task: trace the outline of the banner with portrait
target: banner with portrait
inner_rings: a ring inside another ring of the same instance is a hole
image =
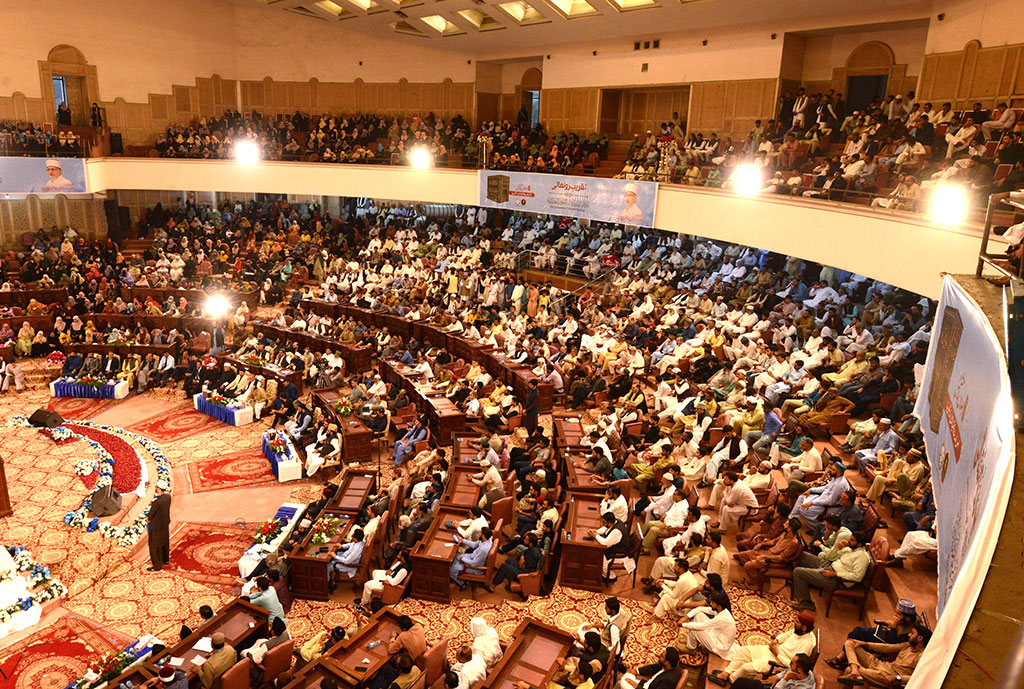
[[[657,183],[636,181],[521,172],[482,170],[478,172],[479,206],[537,213],[571,216],[599,221],[651,227],[654,221],[658,187]]]
[[[914,413],[920,420],[929,459],[936,507],[936,536],[938,543],[938,626],[912,679],[911,687],[940,686],[980,593],[999,535],[1012,481],[1014,458],[1013,408],[1005,353],[987,317],[967,291],[949,276],[945,276],[921,387]]]
[[[31,194],[75,194],[88,193],[84,160],[77,158],[0,157],[0,193]]]

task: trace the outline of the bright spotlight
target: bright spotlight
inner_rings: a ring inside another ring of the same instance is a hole
[[[761,170],[758,166],[749,163],[740,165],[735,169],[731,177],[734,189],[740,194],[748,196],[752,196],[756,194],[761,190],[763,181]]]
[[[432,166],[432,157],[428,149],[425,147],[420,146],[412,149],[411,154],[411,163],[414,168],[421,169],[426,169]]]
[[[225,297],[221,295],[213,295],[208,298],[205,306],[205,310],[209,316],[216,319],[222,317],[228,313],[231,305]]]
[[[258,145],[254,142],[250,140],[245,140],[237,142],[233,149],[233,157],[240,163],[244,165],[253,165],[259,162],[260,158],[260,150]]]
[[[935,188],[931,196],[930,215],[935,222],[946,225],[957,225],[965,221],[968,211],[968,199],[966,191],[963,186],[952,184],[945,184]]]

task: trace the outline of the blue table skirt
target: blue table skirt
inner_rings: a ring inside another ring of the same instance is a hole
[[[237,426],[236,412],[241,410],[233,409],[207,401],[204,397],[200,396],[197,399],[197,410],[212,417],[228,424]]]
[[[293,461],[288,454],[280,455],[273,450],[270,446],[268,436],[265,434],[262,441],[262,450],[265,457],[270,461],[273,473],[275,478],[279,478],[279,472],[278,463],[284,461]]]
[[[108,383],[98,387],[67,381],[59,380],[54,382],[54,390],[57,396],[62,397],[91,398],[114,399],[115,393],[115,386]]]

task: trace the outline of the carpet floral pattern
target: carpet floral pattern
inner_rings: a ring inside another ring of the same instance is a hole
[[[222,489],[276,483],[277,481],[271,470],[270,464],[259,448],[238,451],[230,454],[203,459],[188,464],[188,473],[192,492],[196,493]]]
[[[127,636],[107,630],[101,630],[99,625],[91,621],[72,616],[64,616],[20,641],[4,651],[0,658],[0,663],[8,677],[5,681],[0,677],[0,686],[4,689],[60,689],[79,678],[91,663],[130,642]]]
[[[252,542],[252,530],[248,528],[202,523],[185,523],[171,535],[169,569],[188,579],[213,586],[232,587],[238,574],[238,560]]]
[[[223,428],[223,423],[195,410],[192,403],[188,401],[179,403],[166,411],[127,427],[127,429],[148,437],[160,444],[167,444],[213,430]]]
[[[89,398],[55,397],[48,403],[47,408],[58,413],[65,419],[87,419],[116,405],[119,401],[111,399]]]

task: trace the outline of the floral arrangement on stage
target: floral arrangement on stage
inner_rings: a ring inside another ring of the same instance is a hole
[[[45,359],[45,364],[46,368],[62,368],[66,360],[66,357],[64,353],[60,351],[52,351]]]
[[[136,544],[146,529],[149,507],[145,508],[132,522],[126,525],[113,525],[89,516],[91,511],[91,497],[86,497],[78,509],[65,514],[64,523],[70,527],[91,532],[99,530],[104,537],[115,539],[119,545],[130,547]],[[119,435],[142,446],[152,457],[156,465],[156,480],[171,485],[171,465],[161,447],[145,436],[117,427],[99,424],[87,420],[67,422],[75,425],[88,426]],[[96,486],[109,485],[112,478],[115,460],[99,442],[63,426],[58,428],[87,443],[97,453],[97,460],[80,460],[75,467],[76,475],[88,475],[80,472],[90,467],[100,472]],[[10,427],[31,427],[26,416],[13,416],[6,424]],[[137,451],[139,472],[145,468],[145,463]],[[140,473],[136,483],[141,486],[144,482]]]
[[[98,471],[98,462],[92,458],[85,458],[77,462],[75,468],[75,474],[79,476],[88,476],[97,471]]]
[[[247,355],[242,358],[243,363],[254,366],[263,367],[267,366],[267,361],[259,356],[253,355]]]
[[[275,539],[284,527],[284,522],[276,519],[270,519],[265,522],[258,528],[254,537],[254,543],[260,544],[264,543],[268,543]]]
[[[48,436],[57,444],[61,444],[72,441],[77,439],[76,434],[69,429],[63,426],[58,426],[51,429],[40,429],[41,432]]]
[[[353,405],[346,397],[337,401],[334,406],[334,411],[341,417],[347,417],[352,415],[353,411]]]
[[[135,655],[124,649],[111,653],[90,670],[99,677],[95,684],[101,684],[110,680],[121,674],[123,670],[133,663],[136,659]]]
[[[52,577],[49,568],[42,565],[33,559],[30,552],[23,546],[7,547],[18,572],[28,572],[28,586],[39,590],[29,596],[19,598],[15,603],[4,608],[0,608],[0,624],[4,624],[10,621],[15,614],[31,609],[33,605],[39,605],[67,594],[67,588],[58,580]],[[0,579],[0,583],[13,579],[18,574],[11,572]]]
[[[341,523],[339,519],[328,517],[322,517],[311,529],[310,545],[322,545],[328,543],[337,532],[340,524]]]
[[[126,338],[123,335],[116,338],[112,341],[105,343],[112,346],[120,347],[124,347],[131,346],[137,343]]]
[[[283,432],[272,429],[266,431],[268,445],[276,455],[287,456],[288,448],[290,444],[287,437]]]
[[[154,646],[159,640],[148,633],[121,650],[110,654],[104,659],[88,668],[83,677],[67,685],[64,689],[90,689],[104,685],[136,662],[140,662],[151,654]],[[119,669],[114,670],[120,665]]]
[[[207,369],[211,369],[215,368],[220,364],[217,358],[212,356],[208,356],[202,360],[202,366]]]
[[[213,392],[203,393],[203,397],[206,401],[226,408],[235,409],[240,409],[243,407],[242,403],[234,399],[229,398],[219,393]]]
[[[90,375],[84,375],[79,377],[76,382],[80,384],[96,388],[106,385],[107,381],[103,378]]]

